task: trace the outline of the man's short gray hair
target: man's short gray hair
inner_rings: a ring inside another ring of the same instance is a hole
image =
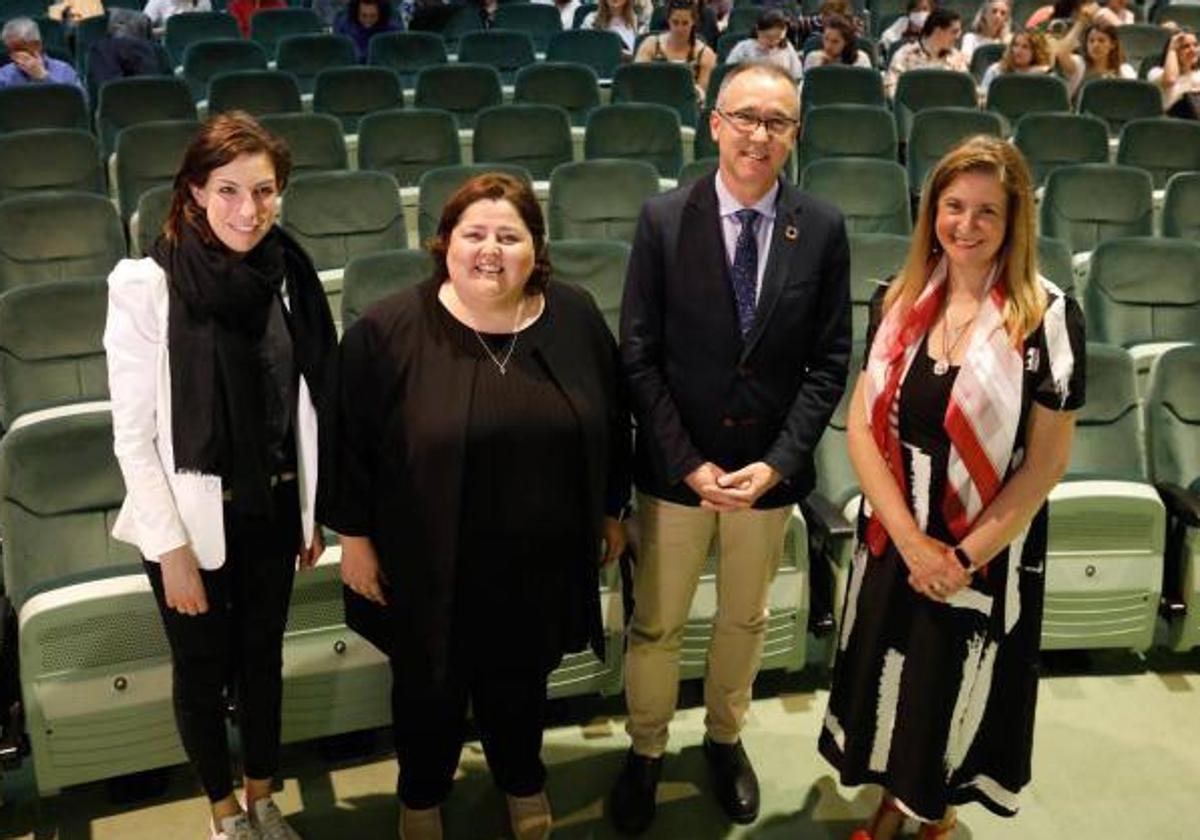
[[[725,75],[721,82],[717,96],[717,103],[720,107],[728,87],[736,78],[748,73],[757,73],[775,78],[787,83],[798,98],[798,87],[796,81],[789,72],[777,65],[764,61],[750,61],[738,64]]]
[[[7,21],[0,32],[0,41],[7,43],[14,41],[31,42],[41,43],[41,35],[40,30],[35,21],[28,17],[17,17]]]

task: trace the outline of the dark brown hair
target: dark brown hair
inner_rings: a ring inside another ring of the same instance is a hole
[[[543,291],[549,283],[551,271],[547,253],[545,225],[539,205],[531,186],[526,182],[511,175],[495,172],[475,176],[462,185],[450,198],[445,205],[435,234],[426,245],[434,260],[433,276],[442,283],[449,278],[447,255],[452,233],[467,209],[481,200],[507,201],[516,209],[532,237],[535,256],[533,269],[524,287],[525,295],[532,295]]]
[[[229,111],[208,119],[201,127],[185,152],[181,165],[174,178],[172,202],[162,231],[169,241],[178,243],[184,223],[196,230],[207,243],[213,244],[217,241],[209,226],[205,213],[192,195],[192,187],[203,188],[213,170],[224,166],[242,155],[266,154],[272,162],[277,190],[281,193],[287,185],[292,163],[290,151],[284,142],[266,129],[251,116],[241,111]]]

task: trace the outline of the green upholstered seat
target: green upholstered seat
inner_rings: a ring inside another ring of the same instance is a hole
[[[621,303],[631,247],[627,243],[614,240],[572,239],[550,240],[548,250],[553,279],[581,286],[591,294],[614,336],[618,335]]]
[[[674,109],[661,104],[640,102],[627,102],[597,107],[589,116],[585,132],[584,155],[586,159],[609,158],[641,160],[652,164],[663,178],[675,178],[684,161],[678,114]]]
[[[359,168],[391,173],[402,187],[415,186],[423,174],[431,169],[458,164],[461,160],[461,151],[455,118],[450,112],[438,109],[410,109],[375,112],[364,116],[360,122],[358,156]]]
[[[404,107],[404,101],[400,77],[390,68],[375,66],[353,66],[324,68],[316,74],[313,92],[313,109],[315,113],[332,115],[341,122],[343,132],[347,134],[358,134],[361,118],[370,113]]]
[[[1126,236],[1150,236],[1153,231],[1152,181],[1148,173],[1137,168],[1106,164],[1073,164],[1055,169],[1047,178],[1045,192],[1040,210],[1040,231],[1042,235],[1061,239],[1076,253],[1092,251],[1107,239]]]
[[[345,36],[322,33],[305,33],[285,36],[279,40],[277,48],[277,69],[290,73],[295,76],[302,94],[313,93],[317,74],[323,70],[338,67],[353,67],[358,64],[353,42]]]
[[[1083,163],[1107,163],[1109,158],[1107,128],[1103,121],[1094,116],[1063,113],[1038,113],[1025,114],[1017,123],[1014,130],[1013,141],[1028,163],[1035,185],[1042,186],[1050,173],[1060,166]]]
[[[550,239],[594,239],[615,240],[631,243],[643,201],[659,191],[658,174],[649,163],[636,160],[589,160],[565,164],[557,168],[551,176],[548,210]]]
[[[314,172],[346,170],[348,166],[348,157],[341,123],[332,115],[320,113],[284,113],[265,115],[259,118],[263,126],[284,140],[290,150],[292,161],[292,176]]]
[[[473,158],[476,163],[507,163],[526,167],[536,180],[548,180],[554,167],[572,161],[573,147],[569,113],[556,105],[519,104],[499,106],[482,110],[477,115],[473,138]]]
[[[878,106],[841,104],[821,106],[811,109],[806,113],[798,142],[798,165],[801,170],[812,161],[830,157],[865,157],[893,161],[897,161],[898,145],[894,121],[885,108]]]
[[[0,294],[17,287],[58,280],[104,278],[126,253],[124,230],[115,209],[107,198],[94,194],[70,192],[46,192],[15,197],[0,202]]]
[[[897,163],[874,159],[829,158],[811,163],[802,171],[800,182],[802,188],[836,205],[843,212],[848,232],[892,233],[907,236],[912,229],[908,180],[904,168]]]
[[[276,70],[237,70],[218,73],[210,78],[208,92],[208,107],[210,115],[233,110],[243,111],[253,116],[284,113],[300,113],[302,109],[301,92],[295,78],[292,74]]]
[[[155,186],[172,183],[188,146],[198,131],[199,125],[195,120],[173,120],[140,123],[121,130],[116,141],[117,192],[121,217],[127,220],[135,209],[142,193]]]
[[[78,129],[36,129],[0,135],[0,200],[19,195],[50,190],[84,191],[105,195],[105,178],[97,142],[92,134]]]
[[[367,309],[377,301],[431,276],[433,268],[433,263],[428,251],[403,249],[379,252],[354,258],[347,265],[344,273],[340,315],[343,329],[347,328]]]
[[[554,105],[564,108],[570,115],[572,125],[584,126],[591,111],[601,103],[596,73],[589,65],[577,62],[540,62],[520,69],[515,77],[514,102],[520,104],[533,104]]]
[[[427,66],[418,72],[416,79],[415,106],[423,108],[440,108],[455,114],[460,129],[473,128],[476,113],[485,108],[502,104],[501,78],[497,70],[489,65],[458,62],[453,64]]]

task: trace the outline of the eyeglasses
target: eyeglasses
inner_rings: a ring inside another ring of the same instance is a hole
[[[754,133],[761,125],[769,135],[776,138],[785,136],[788,132],[793,130],[799,125],[799,121],[791,118],[774,116],[764,117],[745,111],[728,112],[722,109],[716,109],[718,114],[740,133],[749,135]]]

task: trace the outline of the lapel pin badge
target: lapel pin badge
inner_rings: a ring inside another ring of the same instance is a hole
[[[798,238],[798,229],[792,225],[787,225],[784,232],[785,240],[794,241]]]

